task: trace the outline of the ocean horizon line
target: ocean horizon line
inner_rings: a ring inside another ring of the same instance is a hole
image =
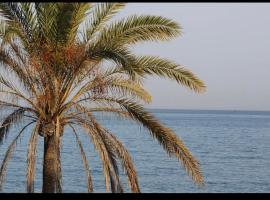
[[[256,110],[246,109],[248,110],[242,109],[201,109],[193,108],[195,109],[183,108],[170,108],[154,107],[150,107],[152,108],[146,107],[146,109],[151,110],[161,110],[178,111],[208,111],[212,112],[210,111],[217,112],[221,111],[224,112],[270,112],[270,110]]]

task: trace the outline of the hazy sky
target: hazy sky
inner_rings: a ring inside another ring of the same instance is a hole
[[[146,81],[146,85],[153,97],[153,103],[148,107],[165,108],[192,109],[197,109],[264,110],[270,110],[270,11],[270,3],[161,3],[129,3],[125,9],[120,12],[120,17],[135,14],[144,14],[161,15],[176,20],[183,28],[184,35],[169,42],[151,43],[146,43],[137,45],[134,51],[139,54],[158,55],[162,57],[169,58],[181,64],[186,66],[202,79],[208,87],[206,93],[201,94],[197,94],[183,87],[172,81],[158,78],[151,78]]]

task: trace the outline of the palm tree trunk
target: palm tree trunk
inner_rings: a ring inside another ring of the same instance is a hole
[[[56,179],[57,181],[56,175],[57,153],[57,146],[55,143],[55,138],[54,133],[52,136],[48,136],[44,137],[44,148],[43,167],[43,183],[42,192],[45,193],[55,193],[56,191]]]

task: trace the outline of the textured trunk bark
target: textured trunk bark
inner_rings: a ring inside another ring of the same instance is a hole
[[[50,136],[44,137],[44,148],[43,167],[43,183],[42,192],[45,193],[55,193],[56,191],[56,179],[57,181],[56,175],[57,149],[55,146],[54,139],[55,136],[54,135]]]

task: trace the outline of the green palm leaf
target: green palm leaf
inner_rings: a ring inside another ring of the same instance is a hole
[[[157,75],[161,77],[165,77],[174,80],[183,85],[194,91],[198,92],[202,92],[205,91],[206,86],[204,84],[199,78],[190,71],[182,66],[171,61],[167,59],[163,59],[158,57],[152,56],[142,56],[137,58],[136,62],[136,66],[134,67],[134,71],[142,75]]]
[[[96,5],[93,11],[92,17],[90,21],[92,22],[87,26],[89,27],[86,31],[86,41],[88,41],[93,35],[95,33],[102,29],[103,27],[106,23],[110,19],[120,10],[124,8],[125,4],[123,3],[101,3]]]
[[[118,46],[129,44],[134,44],[138,42],[145,41],[166,41],[171,39],[181,34],[181,27],[175,22],[169,19],[159,16],[138,16],[134,15],[118,22],[116,22],[111,25],[103,31],[100,36],[99,41],[101,43],[105,42],[108,46],[111,43]]]

